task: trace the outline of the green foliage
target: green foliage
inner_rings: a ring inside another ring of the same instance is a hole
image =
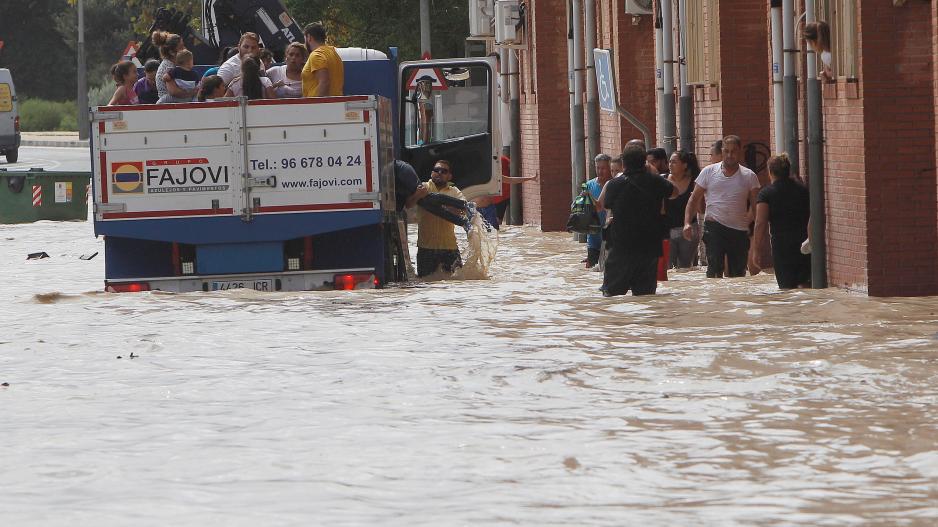
[[[109,81],[90,88],[88,94],[88,103],[90,107],[103,106],[107,105],[116,90],[114,83]]]
[[[77,131],[77,109],[74,101],[64,102],[51,101],[40,99],[24,99],[19,105],[19,112],[21,121],[21,130],[25,132],[50,131],[64,130]]]
[[[392,46],[399,47],[401,61],[420,59],[419,0],[283,0],[288,10],[301,27],[313,21],[321,21],[325,24],[333,45],[371,48],[383,51]],[[431,0],[431,49],[435,58],[459,57],[465,54],[465,39],[468,35],[468,2],[464,0]]]
[[[3,1],[0,10],[0,36],[6,44],[0,54],[0,67],[10,68],[19,96],[45,97],[52,99],[74,98],[76,92],[75,73],[76,56],[66,47],[65,40],[53,25],[56,16],[69,8],[64,0],[31,0],[27,1]]]

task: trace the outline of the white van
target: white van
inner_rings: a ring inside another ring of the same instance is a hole
[[[18,150],[21,141],[20,132],[20,121],[17,108],[17,101],[15,88],[9,69],[0,68],[0,154],[5,155],[7,163],[16,163],[18,156]]]

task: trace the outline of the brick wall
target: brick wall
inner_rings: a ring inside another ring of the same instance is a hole
[[[864,106],[868,265],[869,294],[876,296],[932,295],[938,293],[935,264],[938,259],[938,227],[936,223],[936,190],[933,45],[920,35],[933,35],[931,6],[921,2],[911,2],[896,8],[889,2],[863,2],[860,8],[861,28],[876,28],[862,33],[860,43],[862,57],[861,78]]]
[[[527,3],[530,15],[529,52],[524,53],[521,82],[530,87],[521,102],[522,170],[524,175],[540,174],[538,181],[524,184],[523,201],[524,223],[539,224],[544,231],[563,230],[568,216],[571,197],[570,180],[571,170],[566,38],[567,20],[565,3],[551,0],[532,0]]]

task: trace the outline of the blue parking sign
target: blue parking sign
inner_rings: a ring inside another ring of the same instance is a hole
[[[597,79],[597,89],[599,97],[599,105],[602,110],[612,113],[617,113],[616,91],[612,67],[611,52],[605,49],[593,49],[594,56],[595,72]]]

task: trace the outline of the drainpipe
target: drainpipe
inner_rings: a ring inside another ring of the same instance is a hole
[[[668,155],[672,154],[676,147],[676,133],[674,87],[673,29],[672,12],[672,0],[661,0],[662,38],[663,43],[662,50],[662,67],[663,71],[662,80],[663,88],[661,101],[663,120],[661,125],[662,129],[662,143]]]
[[[505,50],[508,57],[507,65],[509,81],[506,87],[510,87],[509,113],[511,132],[511,141],[509,145],[510,165],[510,175],[520,175],[521,167],[521,145],[520,110],[519,61],[516,53],[511,50]],[[521,184],[511,184],[510,189],[510,225],[519,225],[523,223],[522,213]]]
[[[595,170],[595,165],[592,161],[600,152],[599,114],[593,50],[596,46],[596,15],[595,0],[585,0],[584,4],[585,10],[585,42],[586,70],[585,74],[586,90],[586,112],[587,134],[589,179],[596,177]]]
[[[784,117],[785,137],[787,141],[786,150],[791,161],[792,172],[797,175],[801,173],[799,166],[799,139],[797,83],[795,60],[798,51],[795,47],[794,24],[794,0],[783,0],[782,7],[782,16],[784,56],[784,76],[783,80],[784,102]]]
[[[655,60],[655,73],[657,98],[656,113],[656,135],[657,139],[656,143],[657,147],[661,145],[661,139],[657,132],[661,130],[663,136],[664,118],[664,102],[663,59],[664,61],[663,46],[662,23],[660,9],[655,16],[654,26],[656,59]],[[651,149],[654,145],[646,144],[646,149]]]
[[[783,65],[782,26],[782,0],[771,0],[771,30],[773,85],[774,115],[774,130],[775,136],[774,151],[779,154],[785,150],[788,139],[784,121]]]
[[[686,9],[686,0],[679,0],[679,38],[680,42],[679,51],[680,56],[679,63],[679,71],[680,97],[679,101],[680,115],[680,148],[687,152],[695,152],[694,108],[691,89],[687,82],[687,71],[686,58],[687,54],[686,45],[687,18]]]
[[[584,85],[582,73],[584,69],[583,37],[582,32],[583,25],[582,8],[582,0],[572,0],[571,4],[572,14],[571,20],[572,28],[571,35],[572,39],[573,67],[571,73],[571,79],[573,86],[573,94],[571,120],[571,135],[573,151],[573,184],[574,196],[579,193],[580,187],[585,180],[585,146],[583,97]]]
[[[826,223],[823,150],[823,117],[821,105],[821,86],[818,76],[817,53],[810,48],[807,52],[807,85],[808,165],[811,223],[811,240],[812,288],[827,288],[826,249]],[[815,0],[806,0],[806,23],[815,22]]]

